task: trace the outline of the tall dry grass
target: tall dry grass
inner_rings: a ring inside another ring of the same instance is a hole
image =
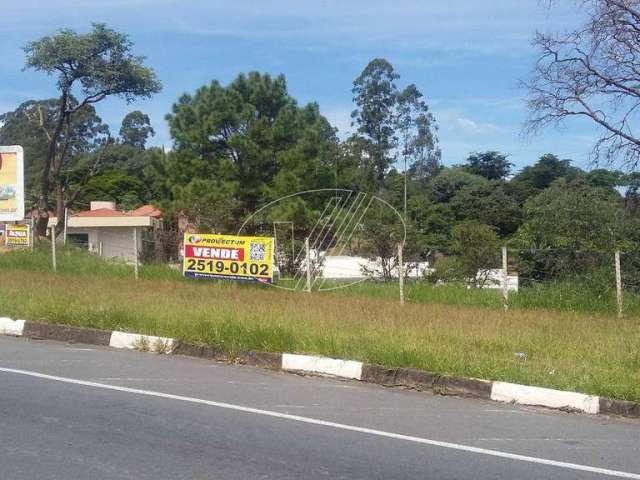
[[[0,314],[19,318],[108,329],[118,329],[174,337],[193,342],[220,346],[231,353],[249,349],[309,353],[374,362],[393,367],[412,367],[438,372],[573,390],[625,399],[640,400],[640,322],[638,318],[618,320],[613,317],[581,313],[516,310],[505,312],[499,309],[433,304],[408,304],[402,307],[392,300],[339,295],[310,294],[231,284],[148,279],[77,277],[15,271],[0,271]]]

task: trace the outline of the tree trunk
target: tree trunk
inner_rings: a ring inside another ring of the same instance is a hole
[[[67,113],[67,107],[68,95],[65,90],[60,98],[59,109],[59,117],[57,121],[55,130],[49,139],[48,151],[43,168],[41,186],[41,190],[38,199],[38,218],[35,227],[36,231],[35,234],[40,238],[45,237],[49,218],[49,196],[51,189],[51,168],[54,163],[57,151],[57,144],[62,131]]]
[[[56,233],[60,233],[64,227],[66,223],[65,212],[64,190],[58,181],[56,185],[56,214],[57,218]]]

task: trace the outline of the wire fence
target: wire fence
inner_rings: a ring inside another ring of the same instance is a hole
[[[409,301],[442,301],[471,305],[478,301],[484,305],[508,308],[543,308],[614,313],[620,316],[640,316],[640,251],[633,249],[615,249],[533,248],[498,247],[484,253],[486,257],[466,259],[465,254],[453,255],[435,246],[405,253],[402,265],[398,261],[398,250],[385,259],[359,254],[356,250],[334,251],[329,244],[308,254],[304,250],[304,242],[280,240],[274,253],[276,285],[299,290],[332,290],[350,285],[373,284],[378,291],[397,292],[402,277],[406,293],[379,293],[388,297],[405,298]],[[66,246],[82,249],[106,260],[115,260],[130,267],[131,275],[136,277],[151,267],[168,268],[177,275],[182,269],[182,233],[174,230],[131,229],[126,235],[91,238],[71,234],[66,237]],[[58,239],[58,253],[51,243],[51,266],[54,271],[60,263],[60,244],[65,242]],[[310,289],[307,273],[309,267],[310,271]],[[449,288],[451,297],[444,297]]]

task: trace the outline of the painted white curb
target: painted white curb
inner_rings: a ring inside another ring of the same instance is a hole
[[[0,317],[0,334],[5,335],[18,336],[22,336],[24,328],[25,320],[13,320],[7,317]]]
[[[175,345],[176,341],[172,338],[135,334],[117,331],[113,331],[110,338],[109,346],[115,348],[132,349],[136,349],[140,350],[145,349],[152,352],[171,353]]]
[[[569,392],[551,389],[500,382],[493,382],[491,394],[491,399],[496,401],[521,404],[526,405],[535,405],[558,409],[565,408],[570,408],[591,414],[599,414],[599,397],[573,392]]]
[[[360,380],[362,376],[362,362],[334,359],[323,357],[282,353],[282,370],[302,371],[328,375],[345,378]]]

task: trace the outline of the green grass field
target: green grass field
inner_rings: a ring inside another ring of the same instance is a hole
[[[148,266],[141,268],[141,279],[136,282],[130,265],[111,263],[75,250],[59,251],[58,274],[52,274],[47,250],[32,252],[23,251],[0,255],[0,316],[108,329],[118,329],[165,336],[222,347],[231,354],[248,349],[310,353],[375,362],[392,367],[413,367],[446,374],[454,374],[580,391],[623,399],[640,400],[640,318],[634,313],[619,321],[603,299],[580,304],[581,293],[569,290],[523,292],[512,297],[512,309],[503,311],[499,292],[476,291],[454,286],[435,288],[425,284],[408,285],[408,304],[399,306],[395,287],[383,284],[365,284],[328,293],[287,292],[265,286],[183,279],[176,269],[164,266]],[[516,356],[518,352],[526,352],[526,360]]]

